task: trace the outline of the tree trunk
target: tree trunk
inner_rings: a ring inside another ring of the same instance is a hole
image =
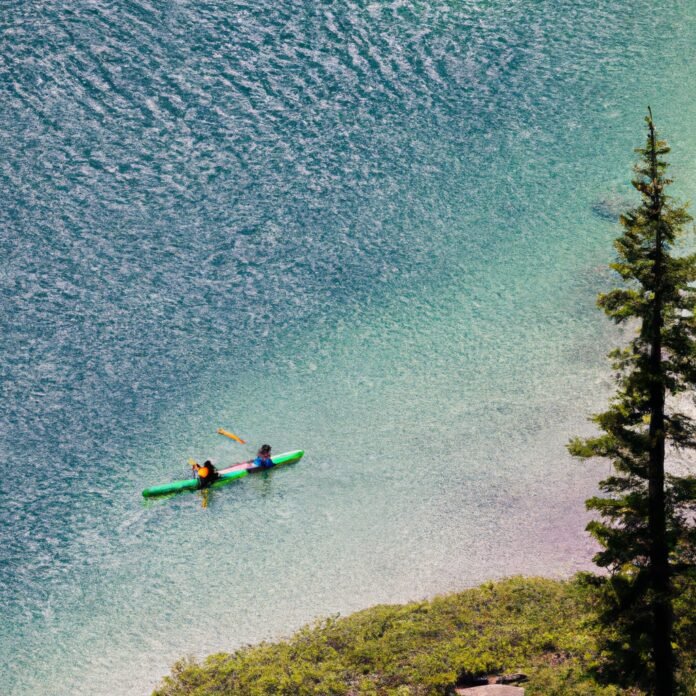
[[[653,311],[650,324],[650,440],[648,493],[649,501],[650,564],[649,569],[651,584],[654,595],[652,602],[654,623],[653,644],[655,671],[655,695],[660,696],[673,696],[675,688],[674,679],[674,657],[672,647],[673,614],[670,587],[670,572],[666,534],[666,507],[664,483],[665,437],[665,387],[662,364],[663,292],[664,273],[663,262],[663,243],[662,196],[657,184],[658,178],[655,132],[651,117],[649,125],[651,147],[653,212],[655,225],[654,296]]]

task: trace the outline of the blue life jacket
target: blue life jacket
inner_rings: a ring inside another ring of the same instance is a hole
[[[274,466],[272,459],[268,457],[257,456],[254,460],[254,466],[259,467],[265,468],[269,468]]]

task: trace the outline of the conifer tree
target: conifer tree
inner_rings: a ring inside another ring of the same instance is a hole
[[[627,346],[610,353],[618,387],[606,411],[593,417],[601,433],[589,439],[574,439],[569,446],[571,453],[582,458],[603,457],[612,460],[612,474],[599,484],[604,495],[587,500],[587,508],[598,512],[600,519],[590,522],[588,529],[602,547],[593,560],[608,571],[608,577],[601,584],[605,602],[602,616],[617,675],[660,696],[675,694],[674,613],[675,586],[694,571],[696,559],[696,532],[694,522],[696,503],[696,478],[666,465],[666,454],[679,448],[696,449],[696,423],[678,407],[696,386],[696,255],[675,254],[675,244],[691,219],[685,208],[664,192],[672,181],[666,177],[668,147],[658,136],[648,107],[646,146],[635,151],[639,154],[633,185],[642,198],[640,204],[620,217],[623,233],[614,243],[619,257],[611,266],[623,280],[622,286],[598,297],[598,304],[615,323],[626,323],[636,333]]]

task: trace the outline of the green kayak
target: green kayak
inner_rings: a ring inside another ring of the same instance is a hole
[[[208,488],[217,488],[256,472],[266,470],[270,468],[258,467],[249,462],[243,462],[217,471],[220,477]],[[146,498],[172,494],[184,491],[199,490],[199,482],[195,477],[184,480],[176,481],[147,488],[142,491],[142,495]],[[277,455],[271,458],[275,466],[294,463],[300,460],[304,454],[304,450],[297,450]]]

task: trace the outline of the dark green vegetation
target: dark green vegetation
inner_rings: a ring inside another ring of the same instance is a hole
[[[623,286],[600,296],[598,304],[616,323],[635,322],[636,334],[626,347],[611,352],[618,387],[607,411],[593,417],[602,432],[597,437],[571,442],[570,451],[580,457],[608,457],[613,463],[613,474],[600,483],[605,496],[593,498],[586,503],[601,516],[587,527],[602,546],[594,561],[609,572],[608,578],[596,582],[603,601],[602,622],[613,630],[605,635],[604,645],[612,654],[611,679],[627,685],[639,685],[660,696],[675,694],[677,664],[675,660],[674,601],[693,582],[696,558],[696,479],[666,465],[668,447],[696,449],[696,427],[692,419],[681,411],[677,396],[688,392],[691,406],[696,378],[696,287],[696,255],[674,254],[675,244],[691,219],[684,208],[664,193],[671,180],[666,177],[668,147],[657,136],[650,112],[646,146],[640,149],[633,185],[641,196],[640,205],[621,216],[623,234],[615,242],[619,260],[611,266],[622,278]],[[683,637],[694,642],[694,632]]]
[[[450,693],[456,682],[464,676],[517,672],[528,674],[527,694],[607,696],[622,693],[641,694],[640,690],[626,691],[600,684],[594,677],[607,660],[598,647],[594,588],[581,578],[566,582],[538,579],[515,578],[408,605],[379,606],[342,618],[329,619],[301,630],[287,641],[244,648],[235,653],[211,655],[200,665],[186,659],[176,664],[155,695],[160,696],[199,696],[213,694],[258,695],[264,694],[291,695],[421,695]]]
[[[158,692],[158,696],[176,696],[188,694],[443,694],[464,674],[485,674],[498,671],[522,671],[530,675],[538,693],[549,693],[548,685],[574,684],[578,693],[594,693],[582,675],[598,661],[594,639],[583,626],[591,611],[586,597],[578,586],[550,581],[514,579],[451,595],[402,606],[378,606],[341,619],[329,619],[313,627],[303,629],[288,641],[245,648],[231,655],[212,655],[201,665],[179,662]]]

